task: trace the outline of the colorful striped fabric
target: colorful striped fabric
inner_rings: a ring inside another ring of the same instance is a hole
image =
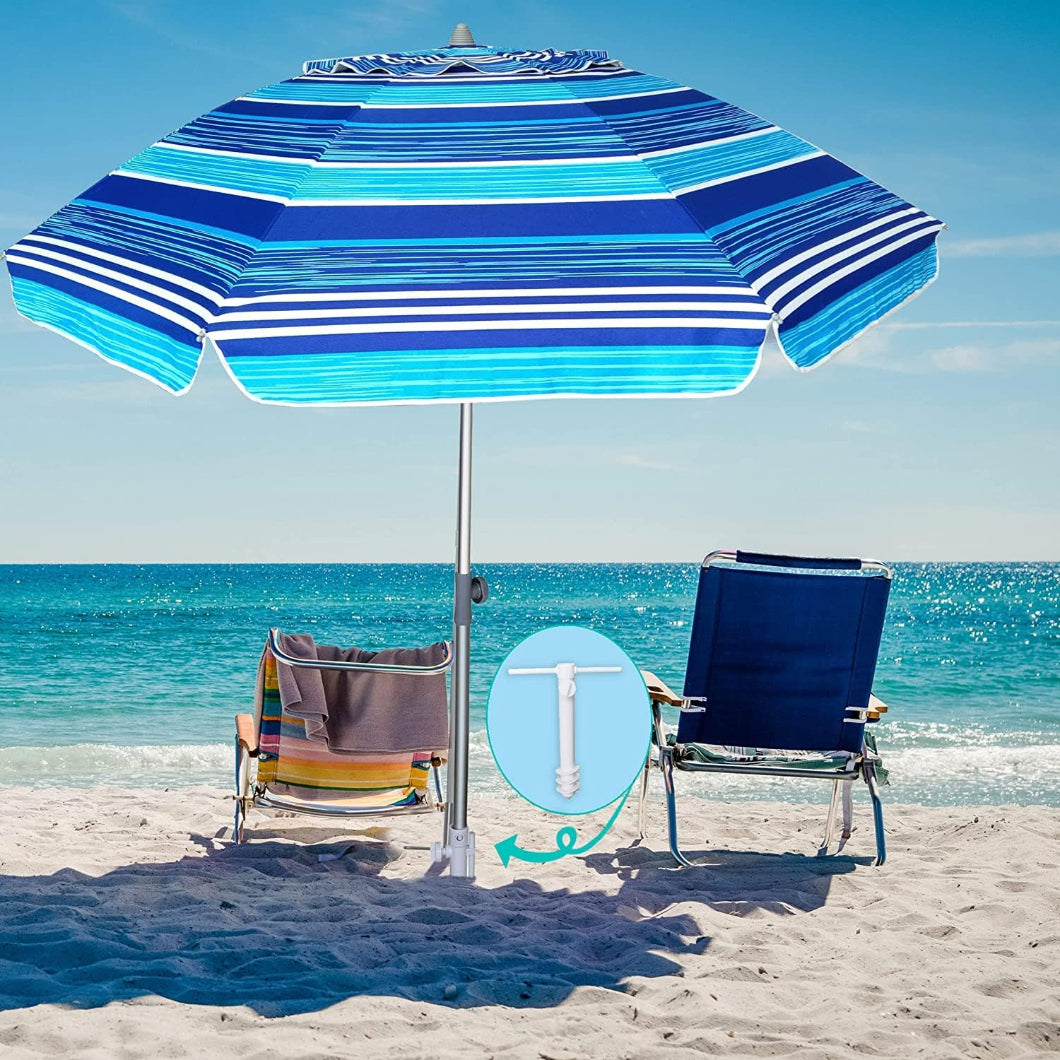
[[[339,798],[351,805],[377,808],[416,804],[426,792],[432,754],[428,751],[415,753],[350,755],[330,752],[325,744],[307,739],[303,720],[284,713],[279,695],[275,657],[266,649],[262,658],[263,678],[260,682],[255,716],[259,721],[259,754],[257,783],[275,793],[309,800],[334,802]]]
[[[229,102],[167,136],[100,181],[10,249],[6,258],[20,312],[177,393],[189,387],[208,337],[241,389],[260,402],[324,404],[490,400],[571,395],[613,396],[734,393],[749,381],[771,329],[796,368],[809,369],[927,285],[937,273],[935,238],[943,225],[812,145],[746,111],[672,81],[626,69],[602,52],[507,52],[483,47],[312,61],[299,76]]]

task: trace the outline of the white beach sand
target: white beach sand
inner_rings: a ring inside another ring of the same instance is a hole
[[[201,788],[134,794],[116,790],[6,790],[0,866],[0,1057],[478,1057],[559,1058],[736,1055],[1015,1057],[1060,1052],[1060,810],[1042,808],[933,809],[888,805],[890,859],[883,869],[871,868],[871,819],[862,803],[848,857],[815,859],[823,808],[685,801],[686,847],[705,851],[703,867],[679,871],[664,851],[664,815],[656,791],[647,844],[635,845],[635,810],[626,807],[615,829],[589,854],[542,865],[514,862],[504,869],[490,845],[517,830],[525,847],[548,850],[559,822],[512,800],[473,803],[480,855],[476,883],[424,877],[427,854],[398,846],[436,839],[436,817],[400,821],[384,844],[359,836],[347,856],[322,864],[316,855],[344,844],[332,828],[306,819],[254,817],[254,841],[239,849],[230,843],[230,804],[218,790]]]

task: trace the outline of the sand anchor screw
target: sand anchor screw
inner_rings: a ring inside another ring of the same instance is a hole
[[[576,684],[574,679],[576,674],[599,673],[621,673],[622,667],[583,667],[571,662],[562,662],[553,667],[541,668],[510,668],[507,672],[512,676],[554,675],[557,680],[558,713],[559,721],[559,766],[556,770],[556,790],[563,797],[570,800],[580,788],[580,767],[575,760],[575,706]]]

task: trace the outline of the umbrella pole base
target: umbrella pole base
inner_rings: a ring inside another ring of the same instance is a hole
[[[433,843],[431,847],[431,860],[436,863],[449,859],[449,873],[452,878],[475,879],[475,834],[466,828],[462,829],[449,828],[447,844]]]

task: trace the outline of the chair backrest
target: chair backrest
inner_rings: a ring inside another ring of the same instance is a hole
[[[865,724],[846,722],[849,707],[866,708],[871,692],[890,587],[890,571],[881,564],[853,559],[814,559],[753,553],[711,553],[701,570],[683,694],[706,708],[702,713],[682,712],[677,735],[678,742],[814,751],[860,751]]]
[[[306,738],[304,720],[289,715],[283,710],[277,680],[276,659],[267,649],[263,658],[263,687],[258,718],[259,752],[258,783],[273,789],[279,786],[297,788],[300,795],[306,798],[316,792],[326,799],[344,795],[377,800],[382,806],[415,801],[415,793],[426,789],[433,751],[387,754],[375,753],[355,754],[331,752],[326,745]]]

